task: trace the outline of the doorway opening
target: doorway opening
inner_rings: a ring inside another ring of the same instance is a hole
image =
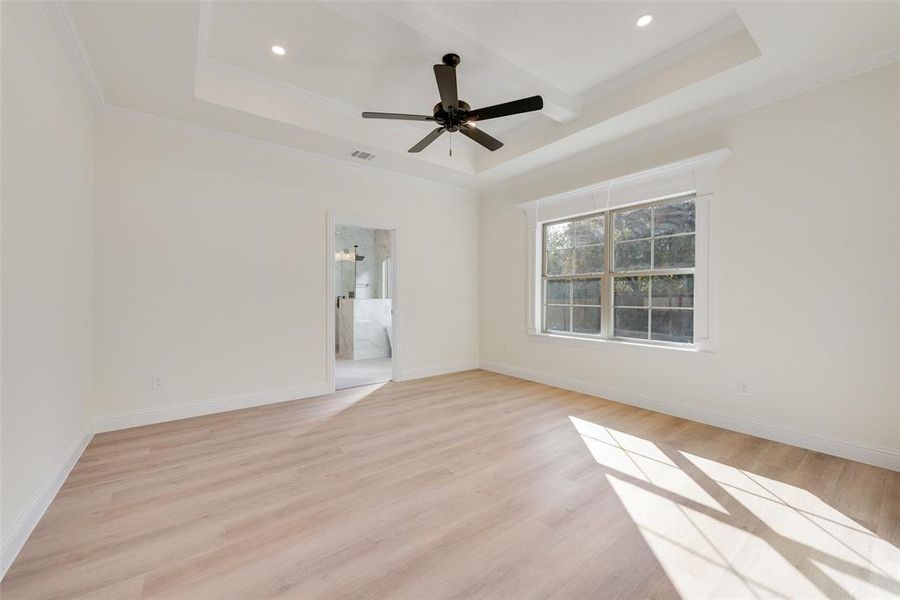
[[[395,346],[393,317],[394,311],[394,245],[395,230],[340,222],[335,222],[332,227],[334,252],[332,301],[334,313],[333,374],[334,389],[343,389],[384,382],[393,379],[394,370]]]

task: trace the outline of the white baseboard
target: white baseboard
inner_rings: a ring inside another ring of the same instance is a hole
[[[595,383],[488,361],[481,361],[482,369],[569,390],[699,422],[754,436],[893,470],[900,471],[900,450],[872,446],[844,439],[799,430],[743,417],[737,417],[664,400],[652,398],[632,392]]]
[[[316,385],[236,395],[174,406],[153,408],[97,417],[91,420],[26,508],[8,530],[4,527],[0,559],[0,581],[53,500],[95,433],[101,433],[247,408],[329,394],[329,386],[325,383]],[[416,378],[458,370],[478,368],[478,364],[474,362],[469,364],[446,367],[414,371]]]
[[[99,433],[218,413],[322,395],[329,393],[328,385],[324,383],[300,388],[290,388],[230,396],[192,403],[166,407],[152,408],[96,418],[94,422],[94,432]]]
[[[96,418],[89,422],[82,433],[69,449],[60,463],[8,531],[3,531],[2,549],[0,553],[0,581],[53,500],[95,433],[105,432],[252,407],[328,394],[328,385],[323,383],[317,385],[237,395],[200,402],[169,407],[162,407]]]
[[[409,380],[447,374],[476,369],[480,368],[480,362],[473,360],[456,363],[443,364],[426,367],[403,370],[403,380]]]
[[[877,466],[900,471],[900,451],[870,446],[838,438],[811,433],[740,417],[730,416],[685,405],[651,398],[623,390],[585,381],[488,361],[468,361],[404,371],[404,379],[413,379],[457,372],[479,368],[619,402],[716,426]],[[88,424],[23,512],[4,535],[0,552],[0,581],[56,495],[95,433],[104,432],[322,395],[329,392],[325,383],[311,386],[232,396],[179,406],[151,409],[97,418]]]
[[[3,531],[2,549],[0,549],[0,581],[4,577],[7,571],[55,497],[78,460],[89,443],[93,436],[92,421],[88,423],[66,452],[60,463],[54,468],[49,477],[34,496],[9,529]]]

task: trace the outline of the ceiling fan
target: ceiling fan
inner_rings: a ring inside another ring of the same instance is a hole
[[[362,117],[368,119],[384,119],[422,121],[434,121],[440,125],[407,151],[414,154],[420,152],[445,132],[460,132],[491,151],[495,151],[504,146],[502,142],[475,127],[475,122],[538,110],[543,108],[543,99],[538,95],[473,110],[466,102],[459,100],[457,91],[456,68],[460,62],[460,57],[456,54],[451,53],[443,56],[442,63],[433,66],[441,101],[435,105],[431,116],[394,113],[372,112],[363,112]]]

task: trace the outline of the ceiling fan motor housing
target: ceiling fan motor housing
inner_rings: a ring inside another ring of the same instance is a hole
[[[464,101],[459,100],[457,109],[451,108],[450,112],[445,111],[441,103],[437,103],[433,109],[433,114],[436,121],[447,128],[451,132],[457,131],[460,125],[466,122],[468,118],[468,113],[471,109],[470,105]]]

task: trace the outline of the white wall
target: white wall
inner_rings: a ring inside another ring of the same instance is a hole
[[[279,390],[314,390],[326,385],[326,236],[326,210],[391,220],[401,223],[402,369],[411,376],[429,369],[473,366],[478,361],[478,206],[476,193],[405,178],[193,128],[113,112],[98,116],[97,141],[97,414],[106,415]],[[151,390],[151,377],[162,377],[162,389]]]
[[[875,447],[900,460],[900,394],[900,178],[897,63],[694,131],[645,144],[603,148],[486,191],[481,209],[482,247],[482,360],[496,368],[614,394],[622,398],[772,434],[772,426],[813,435],[786,437],[823,448],[836,441]],[[720,148],[729,147],[735,155],[722,166],[712,219],[713,255],[717,264],[712,290],[718,352],[711,356],[678,356],[662,351],[628,351],[620,346],[578,347],[531,341],[525,336],[526,292],[526,221],[514,204]],[[751,397],[737,396],[737,379],[750,380]]]
[[[82,437],[88,423],[93,384],[93,112],[83,88],[39,3],[2,3],[2,393],[2,535],[5,548],[20,529],[28,506],[33,502]]]

